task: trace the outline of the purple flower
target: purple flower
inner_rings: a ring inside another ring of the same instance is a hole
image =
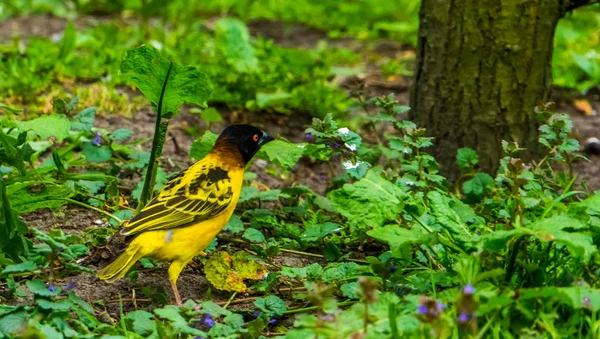
[[[591,304],[591,300],[589,296],[584,296],[583,298],[583,302],[584,306],[589,307]]]
[[[277,320],[275,318],[271,318],[269,321],[269,324],[273,324],[276,323]]]
[[[340,145],[338,143],[334,143],[332,147],[335,149],[337,149]]]
[[[210,328],[212,328],[214,325],[214,321],[211,314],[207,314],[205,320],[204,319],[204,324]]]
[[[446,305],[441,303],[441,301],[437,300],[436,303],[436,309],[439,310],[445,309],[448,306]]]
[[[464,313],[464,312],[460,314],[458,318],[458,321],[463,323],[469,321],[470,317],[468,313]]]
[[[69,291],[75,288],[76,286],[77,285],[73,282],[69,283],[65,288],[65,291]]]
[[[306,134],[305,137],[307,141],[311,141],[313,140],[313,136],[310,134]]]
[[[474,294],[476,290],[471,283],[469,283],[465,285],[463,289],[463,294],[468,295],[472,295]]]
[[[255,311],[253,314],[254,317],[259,317],[260,313],[259,311]]]
[[[427,315],[429,311],[428,307],[424,305],[419,305],[417,309],[417,312],[423,315]]]
[[[54,288],[53,284],[51,284],[48,286],[48,290],[52,292],[55,292],[55,286]]]
[[[95,139],[90,143],[95,146],[99,146],[101,143],[101,135],[99,131],[95,131]]]
[[[392,265],[391,267],[390,265],[389,271],[392,272],[392,273],[397,271],[397,267],[396,267]]]
[[[195,339],[205,339],[202,337],[197,336],[195,337],[193,338]]]

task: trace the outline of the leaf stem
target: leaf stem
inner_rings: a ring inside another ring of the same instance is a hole
[[[167,71],[167,73],[163,83],[158,103],[156,121],[153,142],[148,168],[146,174],[142,191],[136,211],[139,213],[144,206],[148,203],[152,195],[153,185],[156,175],[158,162],[160,155],[158,150],[162,150],[162,144],[164,144],[164,138],[161,137],[161,133],[162,109],[164,96],[171,71],[173,66],[173,62],[171,62]]]
[[[64,198],[56,200],[63,200],[73,204],[93,210],[106,216],[118,222],[119,224],[123,222],[123,220],[110,213],[95,207],[78,201],[73,199],[67,198]]]
[[[311,306],[307,307],[294,309],[291,309],[284,312],[286,314],[290,314],[299,313],[317,310],[319,306]],[[359,301],[347,301],[345,302],[341,302],[337,303],[337,306],[342,307],[347,306],[351,306],[357,303]]]

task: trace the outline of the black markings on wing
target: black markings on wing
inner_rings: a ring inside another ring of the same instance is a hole
[[[184,227],[217,216],[229,207],[233,197],[233,189],[228,172],[222,168],[198,164],[199,168],[192,168],[187,172],[182,172],[167,183],[157,198],[153,200],[122,229],[121,233],[128,235],[137,234],[146,231]]]

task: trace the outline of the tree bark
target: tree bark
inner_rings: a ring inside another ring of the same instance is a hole
[[[584,0],[422,0],[415,81],[411,94],[411,119],[428,130],[428,134],[435,137],[433,154],[440,164],[441,171],[453,181],[458,175],[458,168],[455,162],[457,148],[468,147],[475,149],[479,156],[481,169],[490,173],[496,170],[502,157],[501,140],[515,141],[522,147],[527,148],[524,158],[528,159],[540,149],[537,140],[537,123],[534,110],[536,104],[548,100],[551,88],[551,66],[554,33],[559,20],[567,11],[591,2]]]

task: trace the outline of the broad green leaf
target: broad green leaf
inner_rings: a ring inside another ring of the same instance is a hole
[[[129,129],[125,128],[121,128],[114,131],[110,134],[110,139],[114,141],[118,141],[123,140],[128,138],[132,135],[132,131]]]
[[[263,146],[257,154],[257,157],[270,161],[280,166],[284,169],[288,170],[295,166],[303,155],[304,149],[304,144],[295,144],[282,140],[274,140]]]
[[[97,163],[104,162],[110,160],[112,153],[110,149],[106,146],[95,146],[90,142],[86,142],[82,144],[82,153],[85,157],[87,162]]]
[[[258,230],[253,228],[250,228],[246,229],[242,237],[252,242],[259,243],[261,243],[265,241],[265,236]]]
[[[138,48],[128,50],[127,55],[121,64],[121,73],[135,84],[149,101],[157,113],[158,111],[158,104],[164,82],[168,76],[164,93],[162,115],[167,117],[179,114],[179,108],[182,104],[187,103],[205,106],[212,92],[212,87],[207,76],[194,67],[185,67],[173,62],[172,67],[169,61],[159,53],[157,49],[145,45]]]
[[[223,120],[221,115],[219,111],[215,108],[214,107],[210,107],[200,111],[200,115],[202,119],[208,122],[220,122]]]
[[[237,215],[233,215],[223,230],[231,232],[235,234],[239,233],[243,231],[244,231],[244,226],[241,220]]]
[[[321,265],[317,263],[312,264],[304,267],[291,267],[283,266],[281,270],[281,275],[291,278],[296,278],[302,280],[307,280],[311,281],[315,280],[320,279],[323,273],[323,269]]]
[[[478,157],[477,152],[470,148],[460,148],[457,152],[457,163],[461,171],[467,170],[473,167],[478,164]]]
[[[213,133],[207,130],[200,139],[196,140],[192,143],[189,156],[194,159],[199,160],[205,157],[210,151],[214,145],[219,135]]]
[[[162,308],[156,309],[155,308],[154,313],[160,317],[169,320],[176,331],[184,334],[188,334],[196,336],[206,337],[206,333],[195,328],[191,327],[182,315],[179,307],[172,305],[168,305]]]
[[[330,199],[337,211],[344,216],[351,222],[366,227],[380,227],[387,221],[396,219],[403,209],[405,193],[402,189],[382,177],[374,171],[370,170],[363,179],[352,184],[346,184],[340,189],[330,192],[327,197]]]
[[[444,195],[436,191],[431,191],[427,196],[430,202],[430,207],[437,222],[448,231],[452,234],[455,239],[464,242],[471,241],[472,235],[468,228],[467,224],[453,208],[454,205],[462,204],[461,202],[452,197]]]
[[[318,240],[341,229],[340,225],[330,222],[322,224],[311,224],[307,225],[305,230],[299,238],[304,241],[311,242]]]
[[[48,311],[61,311],[63,312],[71,310],[73,308],[73,304],[68,300],[62,300],[52,301],[44,299],[38,299],[37,302],[38,307]]]
[[[96,107],[91,106],[83,110],[75,116],[71,122],[71,128],[76,130],[85,131],[89,131],[93,128],[95,120],[96,111]]]
[[[7,194],[14,210],[20,213],[28,213],[43,208],[48,208],[54,211],[67,203],[65,199],[70,198],[74,193],[67,185],[58,185],[48,184],[41,187],[36,186],[36,182],[21,182],[23,183],[14,184],[8,187]]]
[[[349,282],[351,283],[346,283],[340,286],[340,290],[341,290],[344,297],[352,299],[356,299],[360,298],[361,293],[360,288],[357,282]]]
[[[258,70],[258,59],[256,58],[254,49],[250,41],[250,35],[246,26],[243,22],[237,19],[229,18],[222,18],[215,23],[215,31],[217,43],[227,63],[241,73],[252,73]]]
[[[126,322],[130,322],[130,328],[136,333],[142,336],[149,336],[156,332],[156,323],[152,314],[148,312],[140,310],[138,310],[127,313],[124,318]]]
[[[57,140],[61,140],[69,136],[70,127],[71,125],[69,120],[63,115],[52,114],[54,115],[43,116],[29,121],[15,121],[15,123],[21,131],[31,131],[42,138],[47,139],[54,136]]]
[[[264,298],[258,298],[253,304],[260,310],[265,313],[270,317],[275,316],[281,316],[286,312],[287,306],[285,302],[280,298],[276,296],[271,295]]]
[[[29,280],[25,283],[27,287],[33,294],[44,297],[50,297],[57,296],[61,291],[61,287],[55,286],[52,290],[51,285],[47,285],[43,281],[38,279],[33,280]]]
[[[340,263],[332,263],[327,266],[324,270],[322,278],[324,282],[340,281],[350,277],[356,276],[361,270],[361,266],[356,263],[352,262],[342,262]],[[366,266],[362,269],[368,269]]]
[[[494,180],[491,176],[486,173],[479,172],[474,175],[473,178],[463,183],[463,190],[465,194],[470,195],[481,196],[494,185]]]
[[[28,314],[27,311],[20,309],[15,309],[14,311],[7,313],[3,314],[0,318],[0,333],[7,335],[16,334],[19,332],[21,332],[25,325],[28,318]]]
[[[406,258],[410,253],[409,249],[411,244],[419,245],[422,244],[429,244],[434,240],[433,236],[425,231],[420,225],[416,225],[409,229],[404,228],[398,225],[386,225],[386,226],[375,228],[367,232],[368,235],[376,239],[389,245],[394,257],[399,258]]]
[[[15,264],[7,266],[0,274],[4,275],[16,273],[31,272],[37,270],[38,266],[32,261],[26,261],[24,262],[19,264]]]

